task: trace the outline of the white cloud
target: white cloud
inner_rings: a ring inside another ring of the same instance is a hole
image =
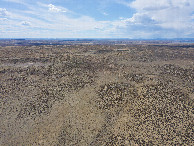
[[[0,21],[6,21],[8,19],[6,18],[0,18]]]
[[[105,12],[102,12],[103,15],[108,16],[109,14]]]
[[[138,10],[138,11],[142,11],[147,10],[147,11],[152,10],[160,10],[165,9],[169,7],[170,7],[170,1],[168,0],[137,0],[133,1],[130,5],[132,7]]]
[[[134,0],[136,1],[126,3],[126,1],[124,0],[116,0],[128,7],[134,8],[136,11],[131,18],[129,18],[125,19],[128,28],[127,29],[131,32],[139,32],[137,33],[144,32],[143,35],[150,36],[147,34],[152,34],[153,36],[158,35],[158,37],[168,37],[166,36],[173,37],[185,37],[194,35],[194,22],[193,18],[194,6],[194,1],[192,0]]]
[[[3,1],[15,3],[20,4],[27,6],[30,6],[24,1],[26,0],[1,0]]]
[[[26,26],[30,26],[31,24],[31,23],[27,21],[23,21],[22,20],[21,25]]]
[[[135,8],[137,11],[137,13],[133,15],[135,15],[143,13],[147,13],[146,17],[148,16],[152,19],[156,21],[160,24],[160,26],[167,28],[172,28],[177,29],[180,27],[187,27],[187,24],[191,22],[191,21],[190,17],[194,7],[194,3],[192,1],[194,0],[173,0],[175,1],[167,0],[156,0],[158,1],[152,0],[137,0],[131,3],[131,7]]]
[[[130,2],[125,0],[113,0],[117,3],[120,4],[127,6],[131,7],[130,6]]]
[[[2,0],[4,1],[17,3],[21,3],[23,1],[21,0]]]
[[[8,15],[8,11],[4,8],[0,8],[0,17],[3,18],[1,17],[6,17]]]
[[[145,13],[137,13],[133,15],[133,17],[128,19],[129,22],[136,24],[141,24],[146,25],[155,24],[156,23],[154,19],[153,18],[149,18],[151,17]]]
[[[49,11],[54,12],[66,12],[68,11],[64,8],[55,6],[56,5],[50,4],[47,6],[49,7]]]

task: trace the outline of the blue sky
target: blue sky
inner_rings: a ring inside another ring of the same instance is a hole
[[[134,39],[143,38],[147,39],[158,38],[194,38],[194,0],[0,0],[0,38],[129,38]]]

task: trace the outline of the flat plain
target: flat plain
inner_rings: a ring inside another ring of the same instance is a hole
[[[194,145],[193,132],[193,112],[194,86],[193,82],[194,78],[194,46],[185,44],[156,45],[152,44],[106,45],[99,45],[67,45],[11,46],[0,46],[0,145],[6,146],[7,145],[47,145],[86,146],[147,145]]]

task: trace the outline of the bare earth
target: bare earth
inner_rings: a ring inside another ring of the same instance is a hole
[[[12,46],[0,47],[0,145],[5,146],[38,145],[53,146],[57,145],[76,146],[112,146],[121,145],[125,146],[132,145],[194,145],[193,132],[193,125],[194,73],[194,48],[174,45],[160,45],[160,46],[145,44],[147,45],[71,45],[67,46],[63,45],[59,46],[46,45],[40,46]]]

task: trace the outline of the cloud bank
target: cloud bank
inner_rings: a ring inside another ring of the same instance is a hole
[[[127,4],[136,10],[136,13],[132,15],[134,16],[131,18],[127,19],[128,24],[128,29],[132,31],[131,29],[142,28],[143,28],[142,33],[143,31],[148,34],[148,37],[156,37],[154,36],[163,37],[193,37],[194,35],[194,22],[192,17],[194,12],[194,1],[192,0],[157,0],[159,1],[151,0],[136,0],[131,3]],[[137,31],[141,30],[142,29],[138,29]]]

